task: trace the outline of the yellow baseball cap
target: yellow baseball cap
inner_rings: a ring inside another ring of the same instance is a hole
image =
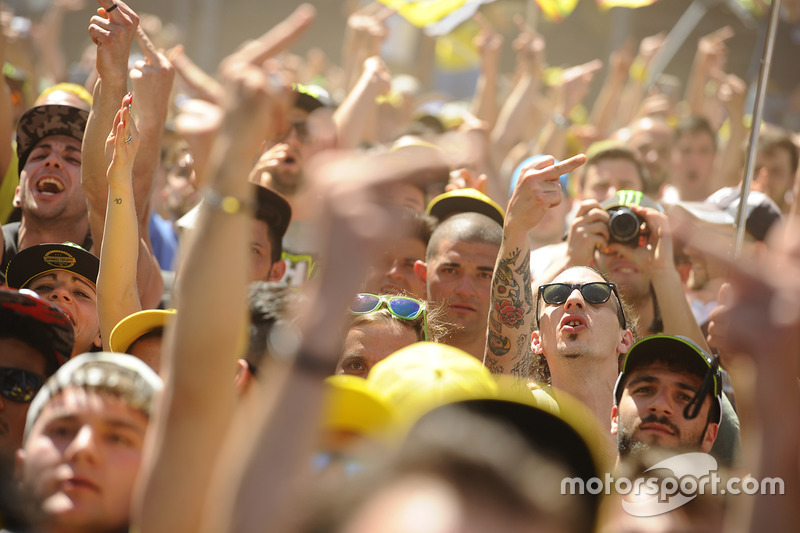
[[[125,353],[135,341],[147,333],[156,329],[164,327],[173,320],[177,311],[174,309],[167,310],[149,309],[134,313],[126,317],[119,321],[112,331],[109,338],[109,347],[112,352]]]

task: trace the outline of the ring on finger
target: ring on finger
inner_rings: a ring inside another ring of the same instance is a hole
[[[116,9],[119,6],[115,3],[112,3],[112,7],[111,5],[106,11],[107,14]]]
[[[129,144],[127,143],[131,143],[133,139],[132,140],[132,135],[129,133],[127,137],[127,138],[124,139],[124,143]]]

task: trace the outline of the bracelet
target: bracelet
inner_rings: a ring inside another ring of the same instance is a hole
[[[637,82],[642,83],[646,81],[647,77],[647,69],[644,64],[644,62],[639,59],[635,59],[631,66],[629,70],[629,74],[630,78]]]
[[[558,113],[554,113],[552,116],[553,123],[560,129],[568,129],[572,125],[572,121],[567,117],[562,114]]]
[[[204,192],[204,204],[210,208],[218,210],[228,214],[235,214],[241,212],[251,215],[256,212],[255,203],[252,199],[241,199],[228,195],[223,196],[216,191],[209,188]]]

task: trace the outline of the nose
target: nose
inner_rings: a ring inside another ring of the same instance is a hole
[[[52,290],[48,298],[52,301],[70,301],[71,297],[68,290],[61,287],[57,287]]]
[[[401,275],[400,260],[395,259],[392,263],[389,269],[386,273],[386,276],[388,279],[395,280],[399,279],[403,276]]]
[[[65,450],[65,458],[72,461],[77,460],[81,460],[92,461],[96,460],[98,450],[95,432],[89,424],[80,427],[71,441]]]
[[[585,302],[581,293],[579,289],[575,288],[571,293],[565,302],[565,311],[576,310],[583,310],[585,307]]]
[[[652,399],[651,403],[648,407],[648,411],[652,413],[659,414],[670,417],[674,413],[674,408],[672,402],[666,389],[662,388]]]
[[[476,293],[476,289],[471,276],[465,275],[460,280],[455,290],[456,294],[463,296],[474,296]]]

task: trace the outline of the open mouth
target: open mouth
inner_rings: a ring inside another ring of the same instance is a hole
[[[59,180],[51,177],[44,177],[37,182],[36,187],[37,192],[48,195],[52,195],[60,193],[64,191],[65,187],[63,183]]]

